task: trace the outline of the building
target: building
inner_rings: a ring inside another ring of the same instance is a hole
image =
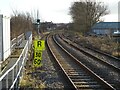
[[[0,63],[6,60],[9,56],[11,52],[11,48],[9,47],[11,47],[10,43],[11,45],[10,38],[10,17],[5,16],[1,14],[0,15]]]
[[[91,32],[98,35],[112,35],[114,32],[119,31],[120,31],[120,22],[101,22],[97,23],[92,27]]]

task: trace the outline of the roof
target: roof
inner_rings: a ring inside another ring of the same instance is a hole
[[[93,29],[109,29],[107,28],[112,29],[118,29],[119,28],[120,30],[120,22],[98,22],[100,23],[96,23],[92,28]]]
[[[114,32],[114,34],[120,34],[120,31],[116,30],[118,31]]]

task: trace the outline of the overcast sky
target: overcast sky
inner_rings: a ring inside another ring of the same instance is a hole
[[[42,21],[52,21],[56,23],[56,22],[58,23],[65,22],[63,23],[70,22],[71,22],[71,16],[69,14],[69,9],[73,2],[76,1],[80,1],[78,0],[0,0],[0,13],[7,15],[11,15],[12,14],[12,10],[16,10],[26,12],[24,11],[32,12],[33,12],[33,11],[38,9],[39,11],[39,17],[41,20]],[[103,18],[106,21],[110,22],[114,21],[118,21],[118,1],[120,0],[98,0],[96,1],[101,1],[108,5],[110,12],[111,13]]]

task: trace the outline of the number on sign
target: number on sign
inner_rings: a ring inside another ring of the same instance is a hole
[[[34,59],[34,64],[37,64],[37,59]]]
[[[36,52],[36,56],[34,57],[41,57],[42,53],[40,52]]]
[[[40,65],[41,64],[41,60],[39,58],[38,60],[38,65]]]
[[[42,58],[42,51],[36,51],[35,49],[34,54],[34,59],[36,59],[36,58],[41,60]]]
[[[41,64],[41,60],[39,59],[34,59],[34,65],[40,66],[39,65]]]

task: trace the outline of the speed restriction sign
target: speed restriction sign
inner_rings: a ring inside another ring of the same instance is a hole
[[[42,66],[41,60],[37,58],[35,58],[34,61],[34,65],[35,67],[39,67]]]
[[[33,47],[34,45],[34,61],[33,62],[34,66],[38,67],[42,66],[41,59],[42,61],[42,51],[46,50],[45,49],[45,40],[40,40],[36,39],[35,41],[34,39],[33,45],[34,43]]]
[[[38,50],[35,50],[34,53],[34,61],[33,62],[34,66],[38,67],[43,65],[41,63],[42,57],[42,51]]]
[[[43,40],[34,40],[34,49],[43,51],[44,49],[45,51],[45,41]]]

